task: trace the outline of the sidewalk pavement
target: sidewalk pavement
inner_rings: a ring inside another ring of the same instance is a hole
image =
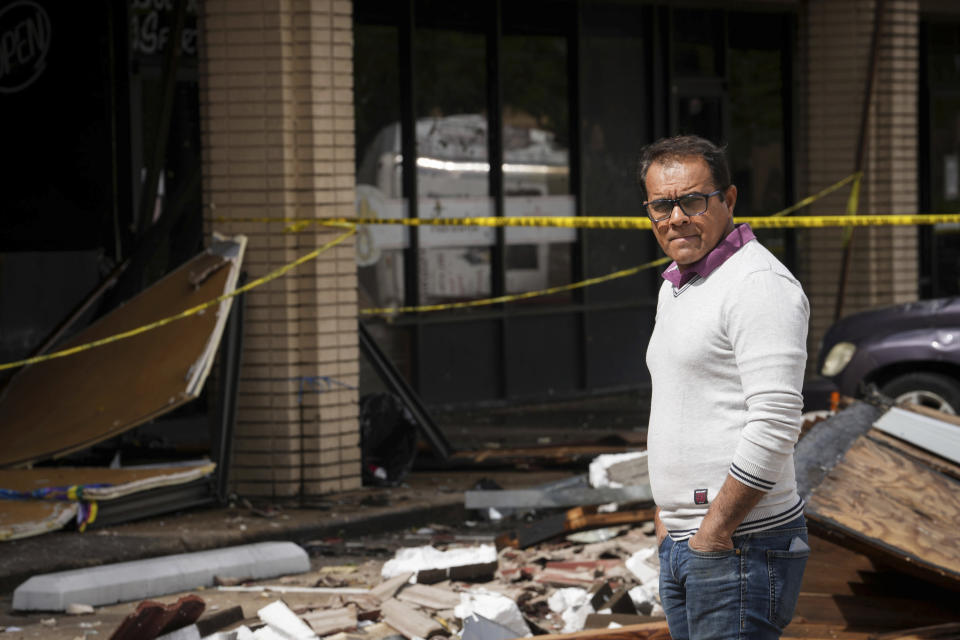
[[[504,488],[524,488],[558,480],[576,474],[569,470],[516,471],[472,471],[414,472],[405,479],[404,486],[387,488],[366,487],[362,489],[317,497],[300,507],[265,508],[267,500],[252,500],[257,510],[242,506],[200,508],[85,532],[60,531],[25,539],[0,542],[0,594],[9,594],[21,583],[33,575],[166,555],[272,540],[290,540],[301,544],[313,540],[359,537],[365,534],[390,532],[432,523],[454,525],[470,519],[464,505],[464,491],[471,488],[481,478],[491,478]]]

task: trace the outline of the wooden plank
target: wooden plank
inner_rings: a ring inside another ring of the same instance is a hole
[[[837,530],[862,542],[867,548],[880,553],[898,568],[955,583],[960,582],[960,546],[956,534],[960,527],[960,483],[926,467],[900,452],[861,436],[853,444],[842,459],[814,491],[807,504],[806,512],[809,519],[824,527]]]
[[[356,606],[348,606],[332,609],[319,609],[305,613],[300,616],[318,636],[324,636],[340,632],[352,631],[356,629],[358,622]]]
[[[578,531],[631,524],[638,524],[652,520],[655,512],[654,508],[606,513],[597,513],[597,506],[576,507],[561,514],[555,514],[544,517],[517,529],[499,534],[495,541],[498,549],[509,547],[522,549],[559,536]]]
[[[370,589],[369,594],[381,602],[394,597],[398,590],[408,583],[413,576],[413,572],[406,572],[389,579]]]
[[[383,602],[381,609],[384,622],[412,640],[416,638],[428,638],[432,635],[444,631],[443,626],[437,621],[409,606],[394,599],[390,599]]]
[[[10,382],[0,405],[0,421],[4,445],[0,450],[0,466],[17,466],[78,451],[132,428],[197,397],[206,378],[227,319],[232,298],[205,311],[136,336],[21,369]],[[68,348],[131,330],[214,299],[235,289],[246,241],[242,235],[222,243],[192,259],[131,300],[66,341],[60,348]]]
[[[893,407],[875,422],[875,428],[956,463],[960,463],[960,428],[953,424],[924,414]]]
[[[872,636],[871,640],[960,640],[960,623],[953,622],[944,624],[921,627],[893,632]]]
[[[448,590],[423,584],[406,585],[396,596],[396,599],[430,609],[437,610],[451,609],[460,604],[460,596]]]
[[[465,505],[467,509],[494,508],[546,508],[573,507],[583,505],[597,505],[615,502],[652,502],[652,494],[649,485],[617,488],[575,488],[553,491],[538,489],[527,489],[476,491],[465,491]]]
[[[645,623],[624,626],[612,629],[592,629],[566,634],[547,634],[535,636],[537,640],[670,640],[670,635],[666,622],[649,622]]]

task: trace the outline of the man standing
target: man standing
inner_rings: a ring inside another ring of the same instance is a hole
[[[709,141],[691,135],[658,140],[642,151],[638,177],[655,236],[672,263],[663,274],[655,325],[645,358],[653,381],[648,443],[650,480],[657,508],[656,527],[660,550],[660,594],[673,640],[777,639],[792,617],[809,551],[802,502],[797,493],[792,455],[799,434],[809,306],[800,284],[768,250],[761,246],[748,225],[734,225],[733,214],[737,196],[723,151]]]

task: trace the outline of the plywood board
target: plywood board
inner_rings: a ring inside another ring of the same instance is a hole
[[[960,583],[960,541],[955,533],[960,529],[960,482],[928,467],[889,444],[882,444],[864,435],[856,439],[841,459],[814,490],[807,502],[806,513],[812,522],[853,539],[867,548],[879,553],[895,566],[916,573]]]
[[[0,449],[0,466],[15,466],[72,453],[130,429],[197,397],[208,374],[231,307],[232,297],[203,312],[139,335],[65,357],[35,364],[17,373],[0,404],[0,435],[5,445]],[[217,241],[210,249],[195,257],[134,298],[56,348],[60,350],[124,332],[176,314],[235,290],[246,243],[245,237],[238,236],[227,241]]]

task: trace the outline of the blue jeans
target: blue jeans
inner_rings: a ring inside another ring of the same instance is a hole
[[[778,638],[792,618],[800,590],[803,573],[809,553],[805,520],[802,515],[793,521],[772,529],[733,537],[734,549],[714,552],[700,552],[690,549],[686,541],[675,542],[668,535],[659,548],[660,569],[660,595],[672,640],[765,640]]]

